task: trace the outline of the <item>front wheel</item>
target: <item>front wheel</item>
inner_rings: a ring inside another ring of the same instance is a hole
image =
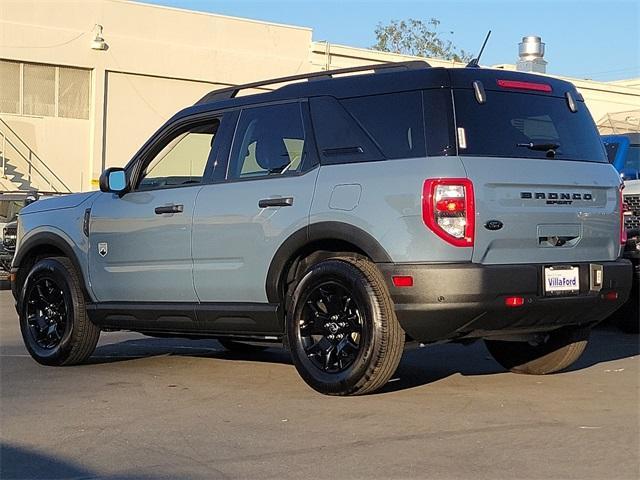
[[[71,365],[84,362],[94,352],[101,330],[89,320],[86,314],[85,302],[80,281],[72,263],[66,257],[52,257],[39,260],[30,271],[25,281],[20,298],[20,327],[25,346],[33,358],[38,362],[45,365]]]
[[[331,395],[353,395],[370,393],[384,386],[396,370],[403,352],[405,335],[396,318],[392,302],[383,278],[374,264],[367,260],[340,257],[321,261],[310,268],[296,287],[287,317],[287,339],[295,367],[306,383],[321,393]]]
[[[485,344],[492,357],[505,368],[515,373],[540,375],[552,373],[565,369],[575,362],[582,354],[586,347],[591,328],[579,327],[568,327],[552,331],[539,338],[534,342],[525,342],[503,341],[486,339]]]

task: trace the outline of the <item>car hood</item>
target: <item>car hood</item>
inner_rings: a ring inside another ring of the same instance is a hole
[[[91,192],[64,195],[40,199],[21,209],[20,215],[24,215],[53,210],[57,210],[77,207],[90,199],[100,192],[95,191]]]

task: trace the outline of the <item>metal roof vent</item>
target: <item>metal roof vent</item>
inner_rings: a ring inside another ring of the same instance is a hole
[[[547,63],[544,59],[545,48],[545,44],[541,41],[541,37],[537,36],[525,36],[519,44],[519,59],[515,68],[519,71],[542,73],[546,73],[546,67]]]

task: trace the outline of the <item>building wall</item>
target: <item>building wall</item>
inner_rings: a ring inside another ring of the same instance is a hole
[[[313,41],[310,28],[289,26],[117,0],[0,0],[0,59],[84,68],[91,70],[90,114],[87,120],[0,113],[0,117],[9,124],[38,155],[75,191],[96,188],[98,176],[105,167],[125,164],[153,131],[178,110],[193,103],[209,90],[266,78],[380,62],[411,60],[416,58]],[[640,109],[640,91],[634,81],[606,83],[569,79],[577,84],[596,120],[608,113]],[[104,26],[103,36],[109,47],[106,51],[91,50],[90,46],[96,32],[95,23]],[[426,59],[434,66],[464,66],[458,63],[436,59]]]

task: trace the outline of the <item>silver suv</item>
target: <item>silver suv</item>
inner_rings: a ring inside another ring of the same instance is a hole
[[[516,373],[545,374],[569,367],[584,350],[591,328],[618,308],[628,297],[631,279],[630,261],[622,259],[620,178],[607,159],[590,114],[573,84],[543,76],[479,68],[447,69],[416,63],[371,66],[285,78],[213,92],[169,120],[139,151],[125,168],[110,168],[101,176],[100,191],[58,198],[29,205],[19,216],[18,248],[11,272],[25,347],[38,362],[49,365],[80,364],[93,353],[100,331],[131,330],[154,336],[210,337],[232,350],[259,348],[256,342],[279,342],[289,349],[299,374],[315,390],[332,395],[365,394],[383,387],[396,370],[407,342],[429,343],[483,339],[497,362]],[[237,96],[239,91],[287,82],[269,93]]]

